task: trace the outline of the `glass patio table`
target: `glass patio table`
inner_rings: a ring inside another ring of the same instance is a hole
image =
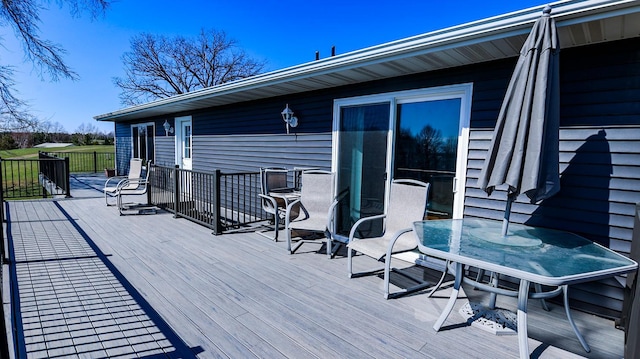
[[[542,298],[558,295],[561,289],[564,293],[564,304],[567,317],[575,333],[586,351],[590,350],[577,328],[571,317],[568,304],[568,285],[610,277],[636,270],[638,266],[637,262],[578,235],[563,231],[527,226],[511,223],[506,238],[501,235],[502,222],[482,219],[455,219],[453,220],[435,220],[419,221],[414,223],[414,232],[417,238],[419,250],[424,254],[451,261],[455,276],[454,287],[448,302],[433,328],[438,331],[452,310],[458,295],[459,289],[463,280],[478,288],[504,294],[509,291],[499,288],[495,288],[463,277],[463,269],[465,265],[510,276],[519,279],[519,287],[517,292],[511,291],[518,298],[517,315],[517,328],[520,358],[529,358],[527,327],[527,302],[529,298]],[[529,293],[530,284],[544,285],[558,288],[542,293]]]

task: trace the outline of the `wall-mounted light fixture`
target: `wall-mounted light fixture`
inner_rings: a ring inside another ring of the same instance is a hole
[[[169,133],[173,133],[174,132],[174,128],[172,127],[171,126],[167,120],[165,118],[165,122],[163,123],[163,127],[165,130],[166,136],[169,136]]]
[[[285,108],[281,113],[283,119],[286,124],[287,134],[289,134],[289,127],[297,127],[298,123],[298,118],[294,116],[294,112],[289,108],[288,103]]]

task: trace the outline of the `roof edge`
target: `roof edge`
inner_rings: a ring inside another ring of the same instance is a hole
[[[530,27],[540,16],[545,4],[442,29],[346,53],[277,70],[231,82],[137,105],[95,116],[94,119],[100,121],[117,121],[118,118],[179,103],[186,103],[213,96],[218,96],[281,83],[372,63],[381,62],[411,54],[432,52],[458,44],[468,45],[485,41],[490,38],[503,37],[527,33]],[[555,19],[558,27],[566,26],[590,19],[609,16],[613,13],[620,14],[636,12],[640,5],[636,0],[564,0],[549,4],[552,8],[551,16]]]

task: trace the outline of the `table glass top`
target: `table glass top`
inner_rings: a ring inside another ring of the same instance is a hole
[[[635,262],[615,252],[578,235],[563,231],[527,226],[511,223],[506,238],[501,235],[502,222],[498,221],[477,219],[460,219],[456,220],[437,220],[414,222],[414,228],[418,239],[419,249],[424,253],[472,265],[476,261],[548,278],[569,277],[575,279],[600,274],[629,272],[638,266]]]

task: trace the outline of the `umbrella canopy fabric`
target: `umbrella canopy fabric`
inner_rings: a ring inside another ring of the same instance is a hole
[[[532,204],[557,194],[560,188],[559,171],[559,43],[555,20],[550,17],[551,7],[545,7],[543,14],[536,22],[521,50],[516,66],[505,95],[494,132],[491,145],[478,181],[478,186],[490,195],[496,186],[508,184],[508,212],[511,202],[521,193],[527,194]]]

